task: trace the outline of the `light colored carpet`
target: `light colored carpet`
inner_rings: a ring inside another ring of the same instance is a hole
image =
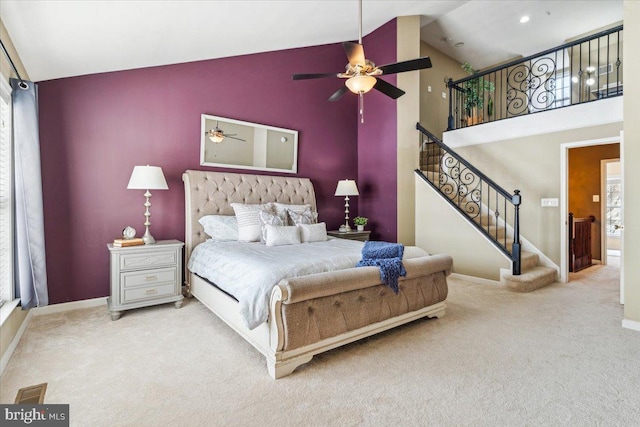
[[[617,271],[611,267],[595,266],[572,277],[572,283],[551,285],[528,294],[514,293],[498,286],[482,285],[451,278],[447,317],[436,320],[423,320],[320,355],[288,377],[275,381],[268,376],[264,358],[194,299],[178,310],[166,305],[126,312],[121,319],[112,323],[106,307],[34,317],[1,379],[0,402],[12,402],[18,388],[48,381],[46,403],[70,403],[71,426],[295,426],[304,425],[341,426],[354,425],[515,426],[600,425],[637,426],[640,419],[640,333],[621,328],[622,308],[618,303]]]

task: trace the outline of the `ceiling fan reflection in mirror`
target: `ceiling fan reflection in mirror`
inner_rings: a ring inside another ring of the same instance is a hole
[[[339,100],[346,92],[350,91],[359,96],[359,111],[362,123],[364,122],[363,109],[363,95],[373,89],[377,90],[393,99],[397,99],[406,92],[382,79],[378,76],[424,69],[433,67],[430,58],[426,57],[379,66],[365,57],[362,41],[362,0],[359,0],[359,43],[347,42],[342,43],[349,62],[346,66],[345,72],[333,73],[293,74],[293,80],[302,80],[335,77],[346,79],[345,84],[327,99],[332,102]]]
[[[247,142],[243,139],[235,137],[236,134],[225,134],[223,130],[219,128],[219,123],[217,120],[215,128],[207,131],[205,133],[209,138],[213,142],[217,144],[222,143],[225,138],[229,138],[245,142]]]

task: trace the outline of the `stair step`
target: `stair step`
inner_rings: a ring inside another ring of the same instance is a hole
[[[484,213],[474,218],[473,217],[473,221],[480,225],[484,227],[495,224],[495,217],[492,215],[488,215]]]
[[[537,253],[526,251],[521,251],[521,272],[525,272],[537,266],[539,261],[539,257]]]
[[[555,269],[548,267],[540,266],[536,266],[519,275],[505,274],[501,275],[501,283],[505,285],[510,290],[516,292],[530,292],[555,282],[557,273]]]

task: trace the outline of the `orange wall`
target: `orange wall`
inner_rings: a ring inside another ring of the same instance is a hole
[[[603,145],[575,148],[569,150],[569,181],[568,185],[569,195],[569,212],[573,212],[576,218],[583,218],[592,215],[597,219],[592,225],[591,247],[593,259],[601,260],[601,238],[603,218],[602,219],[601,203],[606,201],[605,195],[601,193],[601,160],[620,158],[620,145],[616,143]],[[593,202],[593,195],[600,195],[600,202]]]

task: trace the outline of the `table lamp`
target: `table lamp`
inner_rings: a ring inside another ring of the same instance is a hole
[[[352,230],[349,224],[349,196],[358,196],[359,194],[356,184],[354,180],[345,179],[338,181],[337,187],[335,192],[335,196],[345,196],[345,224],[341,225],[339,229],[340,232],[347,232]]]
[[[146,199],[145,206],[146,210],[144,214],[145,218],[145,222],[144,224],[146,228],[145,233],[142,237],[145,244],[150,244],[155,243],[155,240],[149,231],[150,224],[149,217],[151,216],[150,211],[151,202],[150,201],[151,194],[149,190],[167,190],[168,186],[162,171],[161,167],[145,165],[147,166],[135,166],[126,189],[145,189],[146,191],[144,195]]]

